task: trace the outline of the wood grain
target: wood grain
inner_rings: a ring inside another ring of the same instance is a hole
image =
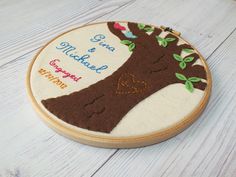
[[[16,43],[6,42],[1,48],[1,70],[0,101],[1,99],[0,116],[0,176],[55,176],[80,176],[84,174],[89,176],[97,170],[116,150],[100,149],[82,145],[67,139],[63,138],[55,133],[43,124],[38,118],[28,103],[25,88],[25,77],[27,66],[39,47],[58,32],[61,33],[63,29],[70,27],[77,23],[87,23],[103,15],[108,12],[116,9],[126,4],[129,1],[109,2],[91,1],[90,5],[85,3],[85,1],[73,2],[77,7],[74,11],[83,12],[74,17],[78,21],[72,21],[72,16],[71,11],[72,5],[67,5],[67,0],[58,4],[64,8],[64,15],[68,13],[67,19],[63,19],[63,24],[57,23],[52,30],[50,24],[55,22],[59,19],[59,15],[63,12],[58,11],[52,19],[46,19],[46,15],[41,17],[40,15],[53,13],[54,11],[59,10],[57,5],[54,9],[53,4],[47,7],[47,1],[41,2],[35,2],[23,1],[21,5],[8,4],[2,5],[7,8],[5,12],[3,7],[1,11],[2,15],[20,7],[23,12],[20,16],[22,21],[27,21],[32,24],[28,31],[20,28],[21,22],[17,28],[11,29],[14,34],[12,38],[7,29],[1,33],[8,37],[4,39],[11,39]],[[31,14],[36,10],[36,15],[42,22],[45,27],[42,33],[38,32],[33,34],[28,38],[28,32],[34,32],[33,28],[40,29],[39,23],[32,23],[35,19],[29,15],[25,16],[27,12],[24,5],[28,5],[34,9]],[[1,24],[10,25],[6,19],[1,19]],[[13,52],[12,55],[6,56],[4,55]],[[85,8],[87,14],[81,9]],[[20,45],[22,40],[26,40],[21,44],[25,45]],[[38,36],[43,39],[41,42]],[[86,5],[80,6],[81,3]],[[13,22],[17,23],[17,19]],[[22,26],[27,26],[26,23]],[[30,41],[33,43],[26,43]]]
[[[171,177],[180,176],[211,176],[234,177],[236,173],[236,124],[235,119],[236,115],[235,108],[236,99],[235,92],[236,81],[235,77],[236,39],[235,29],[236,25],[236,2],[232,0],[180,0],[172,0],[102,1],[95,0],[51,1],[27,1],[27,0],[0,1],[0,43],[0,106],[0,177],[22,176],[26,177],[79,176],[167,176]],[[207,58],[213,74],[213,93],[208,106],[204,113],[196,123],[178,136],[160,144],[143,148],[129,150],[99,149],[79,144],[61,137],[45,126],[38,118],[32,109],[26,96],[24,84],[26,68],[37,51],[43,44],[62,32],[92,21],[103,21],[105,20],[117,20],[140,21],[152,24],[170,26],[181,32],[183,37],[191,43]]]
[[[79,26],[93,21],[98,18],[102,17],[108,13],[120,8],[121,7],[130,2],[130,0],[112,1],[105,0],[101,1],[97,0],[96,1],[92,0],[84,1],[85,0],[74,1],[69,1],[64,0],[59,3],[55,0],[50,1],[50,4],[46,1],[39,2],[35,0],[31,1],[23,0],[20,4],[16,1],[12,1],[5,5],[1,6],[0,16],[2,17],[1,22],[0,34],[2,34],[0,40],[1,45],[0,52],[1,55],[0,66],[5,63],[9,62],[26,53],[39,48],[43,46],[49,40],[63,32]],[[9,11],[13,11],[16,13],[9,13]],[[20,11],[16,11],[19,7]],[[24,8],[28,6],[31,8]],[[21,17],[20,22],[19,17]]]

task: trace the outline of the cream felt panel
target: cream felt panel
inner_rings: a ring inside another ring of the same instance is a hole
[[[184,40],[180,39],[179,38],[177,45],[179,46],[186,43]]]
[[[199,59],[197,59],[192,65],[192,66],[196,65],[200,65],[203,66],[202,61]]]
[[[91,85],[105,78],[110,75],[115,71],[128,59],[131,54],[125,45],[121,45],[119,39],[109,31],[106,23],[95,25],[88,26],[72,31],[61,36],[48,45],[38,56],[33,66],[31,74],[31,85],[35,98],[41,106],[40,100],[68,94],[73,92],[78,91]],[[104,70],[99,74],[89,69],[84,66],[79,62],[70,57],[65,55],[61,50],[57,50],[55,46],[60,46],[60,42],[69,42],[71,45],[76,47],[77,55],[81,56],[85,54],[89,54],[86,50],[96,47],[96,51],[94,53],[90,53],[90,58],[87,59],[90,63],[98,67],[104,65],[108,65],[108,69]],[[63,74],[61,73],[56,73],[54,68],[48,64],[52,59],[59,59],[60,61],[58,65],[70,73],[83,78],[76,82],[71,79],[67,78],[62,78]],[[45,69],[51,72],[54,76],[58,76],[61,81],[69,86],[64,89],[60,88],[43,76],[42,76],[37,72],[41,68]],[[100,46],[98,42],[92,42],[89,40],[98,34],[103,34],[106,38],[102,41],[104,41],[111,46],[115,47],[115,51],[113,53],[104,47]]]
[[[139,135],[163,129],[176,123],[196,108],[205,92],[198,89],[194,89],[193,93],[191,93],[187,90],[183,84],[172,84],[160,90],[144,100],[137,105],[131,110],[126,114],[116,127],[112,130],[111,134],[116,135],[122,136],[133,135]]]
[[[170,33],[168,32],[162,31],[159,35],[159,37],[164,38]]]
[[[141,135],[155,131],[158,131],[173,125],[181,120],[195,109],[198,105],[204,95],[204,91],[195,88],[192,94],[185,88],[184,84],[177,84],[173,84],[166,87],[153,94],[137,104],[134,108],[129,111],[111,132],[110,134],[106,133],[92,131],[85,129],[80,128],[66,123],[59,119],[55,116],[49,112],[47,113],[57,121],[61,123],[66,127],[69,127],[75,130],[78,130],[85,133],[89,133],[95,135],[111,136],[116,137],[121,137]],[[44,111],[48,111],[44,107],[43,108]]]

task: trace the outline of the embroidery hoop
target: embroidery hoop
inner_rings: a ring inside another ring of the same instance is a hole
[[[203,96],[197,107],[193,110],[188,115],[184,117],[178,122],[166,128],[141,135],[134,136],[120,137],[114,137],[102,135],[97,135],[93,133],[88,133],[81,130],[82,128],[75,127],[60,120],[56,120],[45,112],[39,105],[33,95],[32,90],[30,84],[30,79],[32,67],[38,56],[49,44],[58,38],[65,34],[83,27],[88,26],[95,25],[103,23],[112,22],[110,21],[103,21],[105,22],[94,23],[85,25],[72,29],[61,34],[51,40],[41,49],[37,53],[34,57],[28,68],[26,79],[26,84],[27,92],[34,109],[38,114],[41,118],[47,125],[58,133],[64,136],[84,144],[90,145],[98,147],[113,148],[129,148],[140,147],[158,143],[168,139],[178,134],[184,130],[192,124],[200,115],[206,106],[208,102],[210,95],[212,87],[212,79],[210,71],[207,64],[205,60],[198,50],[188,42],[181,37],[179,32],[173,30],[169,32],[176,37],[181,39],[190,45],[196,52],[199,56],[201,60],[206,71],[206,76],[208,83]],[[166,28],[162,26],[160,27],[153,25],[149,25],[164,30]],[[128,21],[115,21],[121,23],[128,23]],[[137,21],[132,23],[138,23]]]

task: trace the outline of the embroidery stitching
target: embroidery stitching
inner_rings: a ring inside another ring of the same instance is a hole
[[[117,94],[132,94],[141,93],[147,89],[147,83],[144,81],[142,81],[136,80],[134,75],[129,73],[125,73],[123,74],[119,77],[118,82],[116,93]],[[143,85],[143,88],[138,88],[133,85],[137,83],[142,85],[141,86]],[[127,78],[132,80],[131,81],[133,82],[127,82],[127,80],[126,78],[123,77],[128,77],[127,76],[131,78]],[[121,91],[122,87],[130,90],[127,91]],[[125,78],[126,80],[124,80]]]

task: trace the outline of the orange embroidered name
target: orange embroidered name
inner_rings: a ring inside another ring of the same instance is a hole
[[[51,82],[58,86],[59,88],[63,89],[67,87],[67,85],[61,81],[58,77],[52,75],[51,72],[41,68],[41,69],[38,70],[39,73],[46,78]]]

